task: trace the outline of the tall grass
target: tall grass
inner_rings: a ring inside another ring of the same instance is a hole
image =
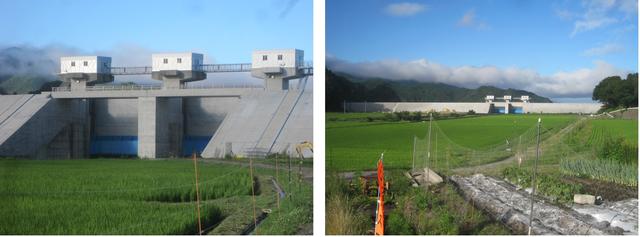
[[[353,203],[347,195],[332,195],[327,198],[326,203],[325,230],[327,235],[362,235],[367,233],[367,230],[372,229],[372,224],[367,222],[367,218],[364,213],[355,208],[354,207]]]

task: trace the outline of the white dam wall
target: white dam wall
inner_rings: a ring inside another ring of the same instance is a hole
[[[195,148],[182,143],[199,144],[204,140],[202,156],[206,158],[222,157],[226,154],[246,156],[248,151],[260,148],[273,152],[294,153],[295,144],[304,141],[312,141],[312,93],[294,89],[287,91],[272,91],[253,89],[233,89],[221,94],[219,89],[210,96],[194,96],[182,97],[183,91],[176,91],[176,96],[171,96],[170,92],[164,92],[159,96],[134,97],[122,94],[113,98],[103,95],[86,98],[71,98],[73,94],[68,92],[67,97],[57,99],[48,93],[33,95],[0,96],[0,156],[38,158],[79,158],[88,156],[92,152],[102,152],[106,149],[147,158],[181,156]],[[100,149],[95,149],[98,142]]]
[[[351,102],[346,104],[346,112],[400,112],[404,111],[413,112],[426,112],[430,111],[441,112],[450,112],[465,113],[471,110],[477,113],[482,114],[492,113],[492,107],[504,107],[506,102],[480,103],[472,103],[436,102]],[[597,103],[532,103],[512,102],[508,106],[522,108],[522,113],[596,113],[602,105]]]

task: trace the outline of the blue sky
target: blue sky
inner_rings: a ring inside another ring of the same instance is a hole
[[[590,93],[599,77],[610,74],[623,74],[637,71],[637,3],[633,1],[608,0],[600,1],[532,1],[482,0],[434,1],[326,0],[326,33],[327,65],[331,68],[365,76],[382,76],[397,79],[411,79],[442,82],[467,87],[489,84],[503,88],[512,87],[531,90],[537,93],[562,100],[590,97]]]
[[[203,0],[177,1],[134,1],[120,0],[98,1],[62,0],[21,0],[19,1],[0,1],[0,27],[1,31],[0,46],[28,46],[38,48],[55,48],[64,52],[105,54],[113,57],[114,65],[133,64],[150,64],[150,53],[163,52],[195,51],[205,54],[205,62],[231,63],[250,62],[251,53],[253,49],[296,48],[305,50],[305,60],[312,60],[313,28],[312,0],[260,0],[207,1]]]

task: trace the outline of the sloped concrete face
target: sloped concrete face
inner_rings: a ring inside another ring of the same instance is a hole
[[[246,156],[254,152],[258,152],[264,155],[270,153],[287,153],[295,156],[295,145],[304,141],[312,142],[313,136],[313,93],[295,89],[286,91],[272,91],[268,90],[247,94],[238,101],[237,108],[229,112],[209,143],[201,155],[206,158],[220,158],[226,155]]]
[[[36,158],[50,158],[78,156],[84,155],[86,151],[85,140],[85,132],[86,124],[78,123],[86,114],[86,105],[85,101],[52,100],[47,93],[38,95],[24,95],[20,96],[21,100],[17,100],[2,113],[4,120],[0,120],[0,156]],[[61,142],[65,148],[65,152],[61,152],[53,147],[48,146],[64,129],[68,129],[67,140]],[[72,136],[74,138],[73,142],[69,140]]]
[[[297,103],[281,133],[270,152],[286,153],[296,155],[295,146],[304,141],[313,142],[313,92],[304,92]],[[309,157],[313,154],[303,154],[307,157]]]
[[[202,156],[206,158],[220,158],[226,155],[243,155],[246,150],[255,148],[259,139],[285,97],[287,91],[257,91],[244,96],[238,101],[238,106],[229,112],[209,143],[203,151]]]

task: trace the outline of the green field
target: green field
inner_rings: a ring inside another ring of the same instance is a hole
[[[590,137],[591,143],[595,143],[602,142],[603,136],[605,134],[615,134],[620,136],[626,139],[629,143],[634,144],[638,144],[638,124],[637,120],[623,120],[603,119],[591,120],[592,130],[592,136]]]
[[[580,124],[580,125],[568,135],[563,145],[568,152],[566,156],[562,157],[562,161],[560,167],[562,172],[567,175],[582,177],[630,186],[637,186],[637,161],[638,144],[637,146],[638,127],[637,120],[599,119],[590,119]]]
[[[326,125],[327,168],[331,170],[372,170],[381,153],[384,152],[385,165],[390,168],[408,168],[412,166],[413,160],[413,149],[414,135],[418,140],[417,148],[426,149],[429,121],[415,122],[391,122],[374,120],[367,122],[366,117],[380,118],[382,113],[364,113],[350,114],[328,113]],[[449,164],[451,168],[467,165],[486,163],[504,158],[512,154],[506,149],[513,148],[520,143],[524,144],[531,143],[535,130],[535,125],[538,118],[542,117],[544,127],[543,132],[547,136],[554,133],[576,119],[574,115],[491,115],[489,116],[475,116],[467,118],[450,119],[435,121],[432,125],[432,149],[434,158],[440,155],[441,165],[444,164],[443,158],[449,154]]]
[[[197,230],[193,161],[189,160],[129,160],[100,159],[94,160],[39,161],[31,160],[0,160],[1,189],[0,206],[0,234],[196,234]],[[251,177],[247,166],[214,164],[199,160],[199,186],[201,201],[201,212],[203,228],[214,227],[210,233],[227,234],[240,234],[253,220]],[[255,169],[254,174],[256,181],[256,208],[259,213],[264,209],[274,210],[258,227],[258,234],[294,234],[299,226],[311,223],[311,185],[305,182],[299,183],[296,178],[292,186],[282,185],[294,197],[283,200],[280,208],[276,208],[276,196],[271,181],[274,171],[269,169]],[[280,172],[278,180],[286,180],[286,172]]]

